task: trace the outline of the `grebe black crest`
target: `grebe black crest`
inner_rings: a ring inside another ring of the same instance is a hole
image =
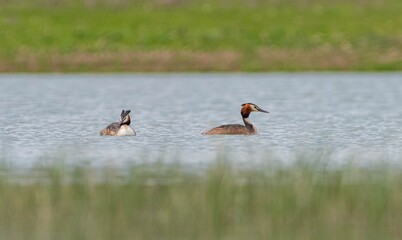
[[[101,130],[100,135],[119,136],[135,136],[136,132],[130,127],[131,119],[129,114],[131,110],[122,110],[120,117],[120,121],[118,122],[114,122],[107,126],[105,129]]]
[[[202,133],[204,135],[215,135],[219,134],[230,135],[246,135],[257,134],[258,132],[257,128],[253,125],[249,119],[249,116],[251,112],[259,112],[270,113],[267,111],[262,109],[255,104],[251,103],[244,103],[243,105],[242,103],[241,114],[243,119],[244,125],[237,124],[233,124],[223,125],[216,127],[206,132]]]

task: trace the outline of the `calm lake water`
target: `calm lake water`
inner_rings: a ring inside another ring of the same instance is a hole
[[[351,154],[362,160],[381,156],[381,160],[400,160],[402,140],[402,73],[372,74],[368,73],[296,73],[292,74],[40,74],[12,74],[0,75],[0,151],[2,156],[16,166],[26,166],[35,162],[59,159],[69,163],[89,162],[96,165],[152,161],[157,159],[178,160],[189,163],[214,161],[223,152],[234,161],[249,161],[269,159],[290,159],[303,152],[313,150],[329,151],[338,155]],[[230,123],[243,123],[240,114],[241,103],[252,102],[271,113],[252,113],[250,117],[261,133],[255,136],[201,136],[202,132],[218,125]],[[121,109],[131,109],[132,124],[137,133],[137,137],[101,137],[98,132],[110,123],[118,120]]]

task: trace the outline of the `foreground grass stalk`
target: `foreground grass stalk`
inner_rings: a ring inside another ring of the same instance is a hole
[[[33,170],[23,174],[27,178],[23,181],[10,171],[4,171],[0,181],[0,239],[192,239],[398,239],[402,232],[399,225],[402,220],[402,173],[384,169],[347,168],[330,170],[299,166],[281,169],[260,169],[240,170],[226,164],[218,164],[210,167],[204,174],[196,175],[179,167],[160,166],[134,167],[128,172],[106,169],[102,171],[86,168],[78,168],[71,170],[50,167],[39,170]]]

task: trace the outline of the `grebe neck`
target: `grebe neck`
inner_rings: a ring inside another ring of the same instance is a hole
[[[125,125],[130,125],[131,124],[131,120],[129,117],[128,120],[124,122],[120,122],[120,126]]]
[[[245,125],[245,127],[253,133],[257,132],[257,128],[253,125],[248,117],[243,117],[243,121]]]

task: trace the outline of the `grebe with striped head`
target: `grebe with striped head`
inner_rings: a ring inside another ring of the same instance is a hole
[[[130,110],[122,110],[120,117],[120,121],[118,122],[114,122],[107,126],[105,129],[101,130],[100,134],[101,136],[105,135],[114,136],[134,136],[137,134],[136,133],[130,126],[131,121],[129,113],[130,113]]]
[[[216,127],[206,132],[202,133],[204,135],[215,135],[219,134],[234,135],[246,135],[257,134],[258,132],[257,128],[253,125],[249,119],[249,116],[251,112],[259,112],[270,113],[267,111],[262,109],[255,104],[251,103],[244,103],[243,105],[242,103],[241,114],[243,119],[244,125],[237,124],[233,124],[223,125]]]

